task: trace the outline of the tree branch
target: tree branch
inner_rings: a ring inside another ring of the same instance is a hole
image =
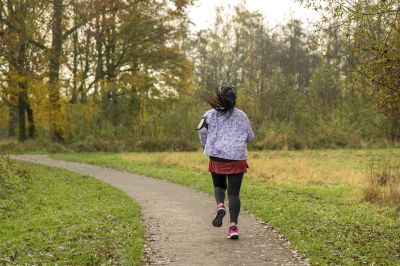
[[[1,100],[2,100],[8,105],[12,107],[17,107],[17,105],[16,104],[12,104],[4,95],[0,95]]]

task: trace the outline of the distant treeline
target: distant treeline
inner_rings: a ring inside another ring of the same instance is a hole
[[[235,86],[238,93],[238,107],[247,112],[255,130],[257,139],[253,148],[266,149],[289,149],[385,146],[395,145],[400,139],[399,86],[398,67],[399,46],[393,45],[400,40],[398,12],[390,12],[395,6],[364,5],[359,0],[359,9],[348,10],[340,16],[334,16],[338,9],[328,10],[316,33],[306,28],[299,20],[291,19],[286,24],[271,28],[260,13],[249,11],[241,4],[229,10],[219,9],[212,28],[193,33],[189,29],[190,22],[185,10],[193,1],[161,1],[69,0],[38,1],[28,0],[9,0],[0,2],[0,138],[24,140],[37,137],[40,141],[50,140],[71,146],[77,150],[191,150],[199,147],[195,128],[201,116],[208,109],[201,97],[226,83]],[[382,24],[375,23],[378,16],[385,16]]]

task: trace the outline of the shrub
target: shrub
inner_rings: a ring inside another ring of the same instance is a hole
[[[72,144],[72,148],[76,151],[81,152],[97,152],[101,151],[108,152],[117,152],[124,151],[126,150],[126,146],[124,142],[125,141],[119,140],[105,139],[94,137],[96,136],[89,135],[83,140],[79,140],[75,142]]]
[[[348,136],[348,140],[347,147],[352,148],[363,148],[361,147],[365,146],[365,142],[363,138],[360,134],[356,133],[352,133]]]
[[[129,146],[131,151],[163,151],[167,150],[180,151],[193,151],[198,149],[200,145],[196,142],[186,139],[180,138],[162,139],[143,138],[139,139],[131,140]]]
[[[262,147],[265,149],[281,150],[287,148],[287,135],[285,134],[279,133],[274,130],[272,130],[266,134],[262,143]]]
[[[58,153],[67,152],[70,150],[66,146],[49,140],[39,139],[33,140],[29,139],[22,143],[17,142],[19,141],[13,140],[3,141],[0,145],[0,149],[1,153],[6,154],[10,153],[17,154],[33,152],[46,153]]]

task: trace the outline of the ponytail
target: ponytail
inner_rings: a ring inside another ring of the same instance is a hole
[[[211,94],[206,95],[205,100],[210,106],[216,110],[217,110],[220,115],[224,115],[228,113],[229,113],[230,116],[235,106],[236,106],[236,93],[233,87],[231,86],[224,86],[219,89],[216,90],[214,95],[209,95]]]

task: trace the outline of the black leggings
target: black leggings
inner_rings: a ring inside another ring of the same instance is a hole
[[[215,197],[217,204],[224,203],[226,189],[228,189],[230,219],[230,221],[236,223],[238,222],[238,218],[240,210],[240,199],[239,195],[242,181],[244,173],[234,174],[224,175],[226,174],[221,174],[211,173],[213,178],[214,190]],[[227,183],[227,178],[228,180],[228,186]]]

